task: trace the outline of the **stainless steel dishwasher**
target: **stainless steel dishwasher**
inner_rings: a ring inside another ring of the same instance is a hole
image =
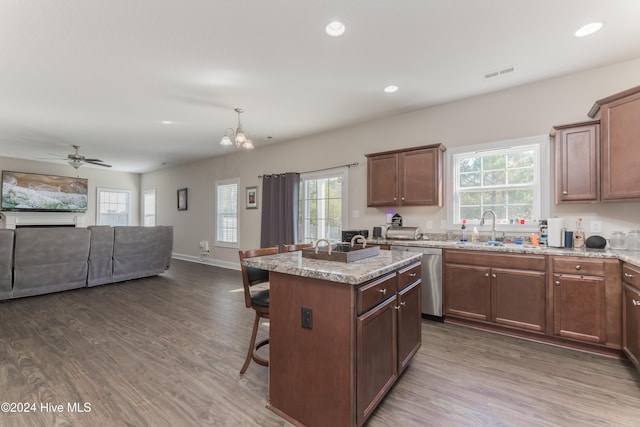
[[[403,251],[418,252],[422,253],[421,259],[422,299],[422,311],[423,317],[434,320],[443,321],[442,306],[443,291],[442,278],[442,249],[438,248],[434,248],[410,246],[401,246],[391,246],[391,251]]]

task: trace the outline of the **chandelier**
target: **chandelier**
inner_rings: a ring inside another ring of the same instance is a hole
[[[252,141],[248,139],[246,133],[243,129],[240,119],[240,114],[244,112],[244,110],[240,108],[234,108],[238,115],[238,121],[237,128],[235,131],[231,128],[226,129],[225,133],[220,142],[221,145],[227,146],[231,145],[235,143],[237,148],[242,149],[250,150],[254,148]]]

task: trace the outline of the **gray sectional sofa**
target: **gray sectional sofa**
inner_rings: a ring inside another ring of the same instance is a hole
[[[169,268],[173,245],[173,228],[169,226],[143,227],[132,226],[91,226],[87,228],[21,228],[14,230],[0,229],[0,300],[43,294],[72,289],[101,285],[156,275],[162,273]]]

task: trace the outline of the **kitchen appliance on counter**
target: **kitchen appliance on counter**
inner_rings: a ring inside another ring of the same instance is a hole
[[[360,229],[362,230],[343,230],[342,233],[342,242],[350,242],[353,237],[357,235],[361,235],[368,239],[369,235],[369,231],[364,229]]]
[[[389,227],[386,232],[386,240],[418,240],[422,239],[422,232],[420,227]]]
[[[397,246],[391,245],[391,251],[399,251],[418,252],[422,254],[421,258],[422,300],[422,306],[421,311],[424,318],[440,321],[444,320],[442,309],[443,301],[442,266],[442,248],[432,248],[412,246]]]

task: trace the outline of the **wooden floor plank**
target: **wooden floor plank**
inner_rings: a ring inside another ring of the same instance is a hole
[[[291,425],[265,408],[267,397],[267,369],[252,363],[244,376],[239,375],[251,333],[253,313],[244,307],[240,272],[173,259],[170,271],[157,277],[0,303],[0,385],[3,402],[34,402],[39,409],[34,413],[0,413],[0,426],[286,426]],[[640,376],[628,362],[554,346],[522,340],[455,325],[423,321],[423,345],[407,371],[371,417],[367,426],[638,426],[640,418]],[[68,411],[67,403],[89,403],[91,412],[75,413]],[[56,413],[39,410],[45,404],[63,404],[65,411]],[[261,326],[260,337],[266,337],[269,326]]]

